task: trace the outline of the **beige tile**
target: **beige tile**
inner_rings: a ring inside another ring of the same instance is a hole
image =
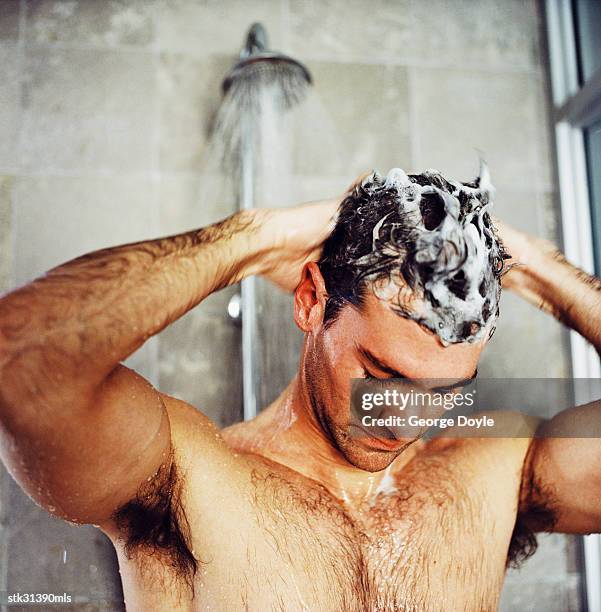
[[[412,16],[414,25],[412,43],[413,56],[416,61],[426,64],[462,67],[469,66],[486,66],[491,68],[526,69],[537,66],[542,62],[539,35],[539,16],[537,0],[480,0],[476,2],[469,0],[412,0],[409,10]]]
[[[20,122],[21,68],[20,52],[16,43],[0,43],[0,81],[2,85],[0,89],[0,168],[14,171],[18,165],[18,143]]]
[[[341,5],[337,0],[310,2],[303,0],[290,0],[291,53],[303,60],[336,60],[344,62],[355,62],[413,64],[440,66],[486,66],[513,70],[534,68],[540,64],[540,44],[538,30],[540,17],[535,0],[518,0],[473,2],[469,0],[375,0],[367,4],[361,0],[352,0]]]
[[[20,285],[51,268],[72,258],[97,249],[135,241],[158,237],[158,206],[154,185],[151,180],[123,178],[61,178],[57,177],[37,178],[19,177],[14,183],[15,264],[16,282]]]
[[[539,235],[540,225],[540,194],[534,191],[518,191],[501,186],[496,191],[494,198],[492,210],[492,214],[513,227],[522,231],[535,235]]]
[[[227,178],[213,175],[195,174],[163,174],[160,180],[160,212],[161,232],[165,234],[173,234],[197,229],[221,220],[238,210],[233,191],[232,181]]]
[[[351,174],[339,176],[333,175],[298,175],[293,178],[293,190],[296,202],[307,202],[331,198],[339,196],[349,187],[356,177]]]
[[[536,99],[538,125],[537,151],[541,172],[541,183],[544,189],[551,191],[556,188],[557,182],[555,163],[555,126],[553,120],[553,108],[551,97],[549,66],[542,69],[540,74],[531,78],[531,85],[535,91]]]
[[[507,583],[503,591],[499,608],[500,612],[539,612],[543,611],[548,612],[577,612],[569,607],[570,593],[569,584],[564,580],[546,580],[542,583],[537,581],[522,581],[514,583]]]
[[[411,148],[409,134],[409,109],[407,73],[404,68],[363,64],[311,63],[309,67],[314,77],[316,95],[325,112],[323,115],[333,123],[333,130],[324,130],[323,121],[313,122],[313,113],[309,113],[295,136],[295,172],[300,174],[353,177],[366,170],[377,168],[384,172],[394,166],[409,167],[411,157]],[[325,131],[328,139],[321,139],[321,134]],[[335,142],[328,142],[329,138],[336,138]]]
[[[293,296],[280,290],[264,279],[257,281],[257,318],[256,353],[258,389],[258,404],[261,410],[266,407],[279,396],[298,372],[301,351],[304,335],[295,324],[294,317]]]
[[[469,180],[477,171],[478,159],[480,152],[489,164],[493,183],[499,188],[530,191],[547,188],[548,176],[547,164],[539,154],[541,139],[537,87],[529,75],[461,70],[415,69],[413,73],[415,120],[412,127],[416,149],[414,154],[418,168],[435,168],[460,180]]]
[[[566,331],[561,325],[551,317],[512,293],[503,291],[496,332],[485,348],[479,367],[479,375],[485,378],[558,378],[569,377],[570,371]]]
[[[538,544],[537,553],[530,558],[524,566],[522,578],[531,581],[543,581],[551,576],[556,580],[559,581],[565,578],[568,572],[566,551],[567,543],[570,537],[563,534],[552,534],[542,533],[537,536]],[[512,573],[510,580],[516,575]]]
[[[0,176],[0,294],[10,289],[12,284],[12,243],[11,239],[12,233],[12,191],[13,177],[7,176]]]
[[[415,21],[410,0],[374,0],[368,4],[363,0],[352,0],[342,3],[337,0],[310,1],[302,0],[289,0],[290,10],[291,53],[300,60],[317,60],[351,62],[378,62],[390,60],[400,62],[405,62],[414,55],[414,33]]]
[[[218,0],[160,0],[154,4],[154,11],[159,49],[174,52],[183,52],[200,57],[215,53],[222,54],[238,54],[244,43],[248,29],[253,22],[262,22],[267,29],[271,48],[287,52],[286,43],[287,38],[282,17],[284,4],[278,0],[256,0],[250,5],[243,0],[229,0],[225,2]]]
[[[179,171],[198,172],[204,166],[213,120],[222,99],[221,82],[232,64],[234,58],[221,56],[203,59],[196,59],[185,55],[162,53],[159,60],[158,73],[158,89],[160,112],[160,167],[163,172]]]
[[[164,330],[159,336],[160,372],[160,381],[159,386],[162,392],[172,395],[193,405],[221,427],[242,419],[242,386],[241,331],[239,326],[232,323],[224,317],[204,315],[197,307],[188,313]]]
[[[558,199],[558,194],[551,192],[544,192],[516,191],[502,187],[496,191],[492,214],[515,228],[530,234],[550,240],[559,246],[561,233],[561,217]]]
[[[154,26],[150,9],[153,4],[142,0],[114,0],[107,2],[60,0],[30,0],[27,4],[26,29],[26,41],[40,44],[64,43],[111,47],[117,45],[147,46],[154,40]]]
[[[92,174],[115,173],[149,173],[153,168],[155,81],[153,61],[149,54],[108,51],[36,48],[28,50],[25,74],[23,132],[21,140],[21,163],[25,170],[53,172],[83,172]]]
[[[127,366],[135,371],[142,376],[156,388],[159,382],[158,359],[159,342],[157,335],[146,340],[144,344],[122,362]]]
[[[0,41],[9,40],[16,41],[19,35],[20,0],[4,0],[0,4]]]
[[[538,230],[537,235],[550,240],[559,247],[561,246],[561,216],[559,198],[559,193],[544,192],[537,194],[538,224]]]

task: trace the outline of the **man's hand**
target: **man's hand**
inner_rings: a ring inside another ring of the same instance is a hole
[[[506,262],[510,269],[504,276],[502,282],[504,288],[510,289],[542,310],[552,315],[587,339],[601,355],[601,280],[570,264],[552,242],[521,232],[497,219],[493,218],[499,236],[512,258]]]
[[[542,310],[554,316],[560,317],[554,305],[546,300],[537,292],[532,290],[527,282],[528,272],[537,267],[544,265],[544,258],[552,256],[559,251],[552,242],[523,232],[503,222],[497,218],[493,218],[499,236],[511,258],[505,261],[505,265],[508,270],[502,277],[502,287],[516,293]]]
[[[267,255],[262,274],[272,282],[284,290],[290,292],[294,291],[300,280],[303,267],[306,262],[318,260],[325,240],[334,228],[337,210],[340,202],[337,198],[281,209],[256,209],[257,219],[263,231],[273,235],[274,249]]]
[[[321,254],[323,244],[335,227],[338,209],[341,203],[365,177],[369,173],[362,173],[340,196],[330,199],[308,203],[289,208],[275,209],[256,209],[257,222],[262,227],[262,231],[271,235],[274,248],[267,257],[262,274],[275,284],[286,291],[293,292],[300,281],[303,267],[308,262],[317,261]]]
[[[536,237],[519,230],[495,217],[493,217],[493,222],[500,238],[507,252],[511,255],[511,259],[506,260],[506,266],[510,269],[502,278],[503,288],[514,289],[519,281],[519,273],[524,267],[532,264],[532,258],[542,254],[549,256],[557,252],[557,248],[551,241]]]

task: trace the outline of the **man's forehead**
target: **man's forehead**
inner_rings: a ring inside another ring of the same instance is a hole
[[[411,319],[405,318],[396,313],[388,303],[370,294],[366,299],[360,311],[356,311],[352,323],[355,328],[355,337],[358,345],[365,348],[382,361],[396,370],[401,366],[406,370],[405,375],[418,377],[423,376],[427,366],[440,371],[436,376],[444,376],[443,371],[448,373],[449,377],[460,376],[470,377],[475,369],[485,341],[470,343],[465,342],[444,346],[437,335]]]
[[[436,334],[413,320],[402,316],[396,311],[394,304],[369,293],[366,297],[358,313],[366,329],[371,335],[392,341],[415,342],[433,349],[444,347]]]

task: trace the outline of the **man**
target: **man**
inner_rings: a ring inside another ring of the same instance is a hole
[[[502,226],[500,242],[488,211],[491,189],[484,175],[469,185],[451,181],[433,171],[411,176],[394,169],[386,178],[374,173],[357,182],[342,198],[283,210],[258,209],[238,213],[220,223],[180,235],[96,251],[60,266],[0,299],[0,399],[3,461],[26,492],[53,514],[72,522],[96,524],[116,545],[128,610],[491,610],[496,608],[508,559],[527,553],[536,530],[584,533],[601,530],[601,446],[597,441],[544,437],[453,438],[382,440],[348,433],[351,378],[441,378],[459,381],[472,378],[497,314],[505,247],[523,264],[504,275],[506,285],[575,329],[601,349],[600,282],[569,265],[550,244]],[[162,393],[120,362],[211,292],[257,273],[294,292],[294,319],[306,335],[298,374],[278,399],[254,420],[220,431],[192,405]]]

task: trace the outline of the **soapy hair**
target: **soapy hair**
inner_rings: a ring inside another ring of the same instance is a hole
[[[325,243],[319,263],[328,294],[324,318],[326,327],[332,324],[343,306],[349,304],[360,308],[369,292],[386,301],[397,315],[411,319],[438,335],[444,345],[461,342],[475,342],[487,334],[492,335],[498,314],[504,261],[510,257],[496,233],[490,215],[494,190],[490,183],[487,166],[482,164],[479,178],[465,184],[446,178],[438,171],[428,170],[421,174],[409,175],[399,168],[392,169],[385,177],[375,171],[364,179],[341,203],[335,228]]]

